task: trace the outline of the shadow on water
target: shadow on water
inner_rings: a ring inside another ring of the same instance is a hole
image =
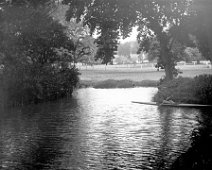
[[[171,170],[211,170],[212,166],[212,123],[211,110],[207,110],[205,109],[200,111],[201,115],[199,119],[200,126],[199,127],[194,129],[192,133],[191,140],[191,146],[186,153],[184,153],[180,156],[178,158],[173,164],[171,168]]]
[[[160,114],[161,130],[162,128],[161,135],[161,141],[160,148],[157,152],[158,155],[161,155],[155,160],[155,164],[154,166],[157,170],[161,169],[165,169],[168,163],[167,160],[169,159],[167,159],[169,151],[172,149],[169,145],[171,142],[171,133],[172,133],[171,129],[172,125],[171,124],[173,111],[174,112],[172,107],[159,107],[158,110]]]
[[[192,128],[190,127],[199,126],[196,122],[197,117],[196,117],[198,114],[196,109],[185,108],[181,109],[182,108],[169,107],[165,107],[161,106],[163,107],[158,107],[158,110],[160,114],[161,132],[160,137],[161,135],[160,145],[159,149],[157,151],[156,155],[159,155],[156,159],[152,167],[157,170],[169,170],[176,158],[177,157],[183,153],[188,149],[190,145],[189,140],[185,137],[192,134],[191,130]]]
[[[41,104],[19,108],[12,109],[6,110],[1,110],[0,117],[1,115],[0,126],[0,169],[11,170],[31,170],[60,169],[61,163],[58,161],[60,156],[63,154],[61,149],[62,145],[62,138],[61,133],[65,133],[66,127],[66,120],[69,118],[64,113],[68,112],[70,107],[73,108],[77,105],[77,100],[71,99],[73,101],[67,103],[64,100],[60,102],[54,102],[46,104]],[[75,113],[69,113],[69,116],[75,117],[77,120]]]
[[[107,90],[85,89],[78,90],[74,95],[72,99],[18,108],[0,112],[0,169],[7,170],[47,170],[51,169],[64,170],[75,170],[79,169],[86,170],[109,170],[138,169],[147,170],[151,169],[158,170],[163,170],[175,167],[177,163],[171,164],[179,157],[180,162],[185,152],[191,148],[195,148],[200,140],[201,133],[201,129],[205,129],[204,125],[211,124],[207,122],[209,114],[193,109],[184,109],[168,107],[161,107],[142,105],[135,105],[130,102],[136,97],[150,100],[151,96],[155,93],[155,89],[139,88],[137,89],[119,89]],[[200,121],[197,121],[197,116]]]

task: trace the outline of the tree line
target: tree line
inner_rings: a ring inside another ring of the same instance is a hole
[[[28,1],[22,0],[3,1],[0,2],[0,63],[1,67],[0,71],[0,83],[1,105],[18,105],[32,103],[36,103],[44,101],[54,100],[62,97],[71,95],[74,87],[75,87],[78,81],[78,71],[73,64],[73,53],[75,52],[75,48],[73,40],[66,33],[67,28],[52,18],[51,14],[53,7],[50,1],[26,0]]]
[[[149,40],[156,39],[159,45],[158,66],[161,66],[165,68],[166,79],[169,80],[173,79],[178,73],[175,67],[179,55],[176,55],[176,49],[187,47],[197,47],[201,52],[205,58],[211,60],[212,40],[212,36],[210,32],[212,25],[210,17],[211,11],[212,1],[208,0],[199,1],[199,0],[134,0],[79,0],[77,1],[73,0],[64,0],[63,3],[69,5],[69,9],[66,15],[68,21],[73,17],[83,21],[83,22],[91,27],[91,34],[95,32],[96,29],[100,36],[97,38],[98,50],[98,57],[102,58],[105,64],[109,63],[117,50],[117,40],[120,34],[124,39],[128,36],[134,26],[138,26],[138,34],[137,38],[140,46],[140,51],[148,51],[150,46]]]
[[[173,79],[178,73],[175,66],[179,58],[178,51],[186,47],[198,48],[205,58],[212,60],[212,35],[210,32],[212,25],[210,18],[211,10],[211,0],[204,0],[202,4],[197,0],[115,0],[64,0],[60,1],[52,0],[0,0],[0,82],[1,86],[0,91],[3,97],[1,103],[5,101],[12,104],[29,103],[33,103],[51,100],[71,94],[78,81],[78,71],[75,66],[77,61],[89,63],[94,58],[105,64],[110,63],[117,51],[119,37],[125,38],[128,37],[133,27],[138,26],[138,32],[137,38],[139,46],[139,51],[148,51],[153,47],[152,56],[157,56],[158,66],[164,67],[167,80]],[[64,14],[66,19],[57,18],[55,11],[61,3],[67,6]],[[95,34],[99,35],[95,39],[90,36]],[[192,53],[192,50],[188,48],[187,52]]]
[[[135,63],[133,64],[145,62],[143,61],[145,60],[149,60],[147,61],[156,63],[159,58],[160,54],[160,46],[159,42],[155,39],[154,38],[149,40],[148,49],[147,51],[139,51],[139,45],[137,41],[130,41],[122,43],[119,44],[117,50],[117,55],[116,55],[114,60],[113,61],[118,64],[130,64]],[[173,48],[173,54],[178,56],[177,58],[179,62],[184,61],[188,63],[195,62],[198,64],[200,63],[200,60],[205,60],[205,59],[199,49],[200,48],[194,47],[196,46],[190,47],[183,46],[179,43],[176,43],[174,47]]]

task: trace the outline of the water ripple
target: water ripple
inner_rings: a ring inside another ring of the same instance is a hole
[[[131,103],[132,100],[145,101],[150,101],[157,89],[153,88],[113,89],[81,89],[75,92],[73,98],[53,103],[36,105],[20,109],[9,110],[1,113],[0,128],[0,165],[1,169],[46,169],[101,170],[110,170],[159,169],[159,167],[167,168],[179,155],[187,150],[190,146],[190,137],[193,129],[198,126],[199,111],[194,109],[182,109],[140,105]]]

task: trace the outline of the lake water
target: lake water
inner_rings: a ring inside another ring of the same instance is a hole
[[[19,108],[5,110],[1,110],[0,117],[0,169],[7,170],[28,170],[37,169],[47,170],[51,169],[72,170],[109,170],[164,169],[168,168],[177,158],[181,154],[187,151],[191,143],[191,135],[193,130],[198,128],[201,117],[201,111],[196,109],[184,109],[168,107],[162,107],[134,104],[130,101],[150,101],[158,89],[152,88],[112,89],[98,89],[89,88],[85,89],[80,89],[75,91],[72,98],[55,102],[35,105]]]

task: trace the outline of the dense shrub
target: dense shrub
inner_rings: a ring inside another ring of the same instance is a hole
[[[0,32],[1,39],[0,42],[0,65],[2,66],[0,74],[0,90],[1,96],[0,100],[2,104],[11,105],[17,105],[29,103],[35,103],[45,101],[54,100],[71,94],[78,81],[78,70],[72,65],[73,59],[71,55],[71,51],[74,49],[73,44],[65,32],[65,27],[55,21],[46,13],[41,9],[31,7],[15,6],[10,6],[4,10],[2,14]],[[63,52],[63,49],[70,51],[70,56]]]
[[[158,92],[154,97],[154,101],[161,102],[166,99],[168,99],[172,100],[176,102],[182,103],[183,102],[188,103],[193,102],[191,103],[198,102],[195,100],[197,100],[193,95],[192,90],[192,86],[193,80],[190,78],[186,78],[180,77],[169,81],[165,81],[157,87],[159,88]]]
[[[157,81],[149,80],[144,80],[140,82],[128,80],[127,79],[123,80],[116,80],[108,79],[110,80],[100,81],[102,82],[93,83],[93,87],[96,88],[124,88],[141,87],[156,87],[157,85]]]
[[[2,89],[1,95],[4,96],[4,101],[1,101],[6,105],[17,105],[31,103],[36,103],[46,101],[54,100],[62,97],[71,95],[74,87],[76,87],[78,80],[78,71],[75,67],[71,68],[66,68],[58,70],[58,69],[52,67],[48,68],[40,68],[24,67],[13,70],[7,71],[1,75],[1,91]]]
[[[197,97],[201,103],[210,104],[212,104],[212,75],[199,75],[201,76],[196,76],[194,79],[194,84],[192,85],[194,92],[195,97]]]
[[[159,102],[161,102],[167,98],[176,102],[183,103],[189,103],[208,104],[212,104],[212,75],[199,75],[201,76],[197,76],[194,78],[185,78],[181,77],[174,79],[170,81],[165,81],[159,85],[158,90],[159,88],[158,93],[154,96],[153,100]]]

